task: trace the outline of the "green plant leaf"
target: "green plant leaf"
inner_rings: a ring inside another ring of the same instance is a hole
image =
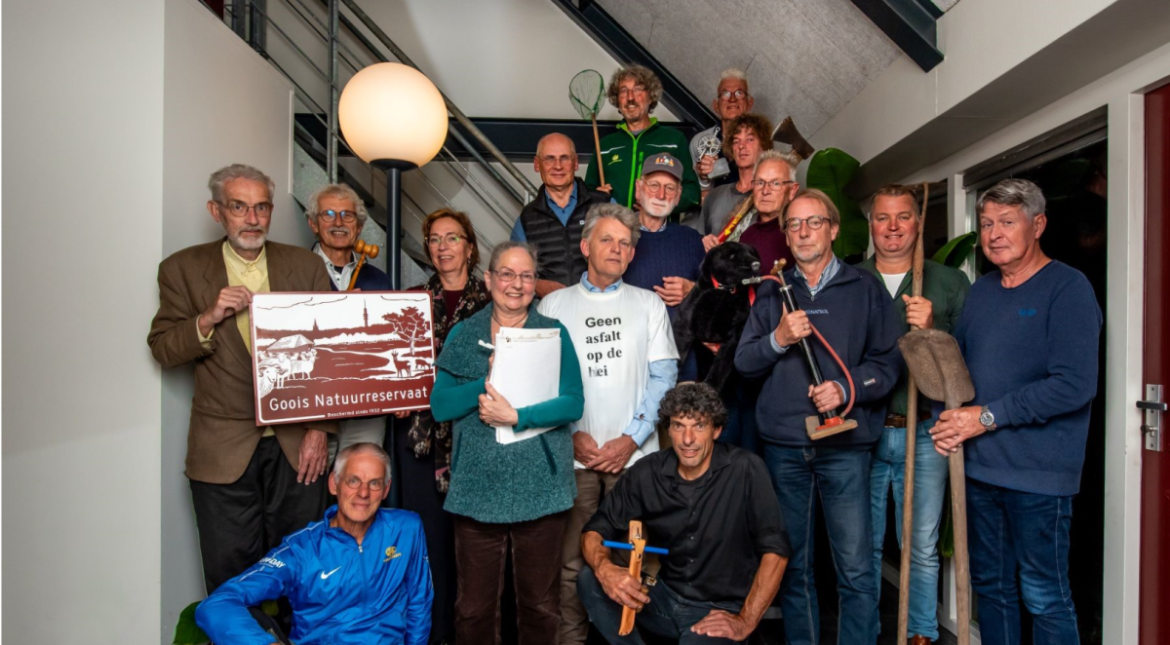
[[[961,268],[962,264],[970,257],[978,240],[978,233],[970,232],[951,239],[931,258],[936,262],[952,268]]]
[[[182,610],[175,628],[175,633],[173,641],[173,645],[203,645],[209,643],[210,639],[198,626],[195,621],[195,610],[200,603],[198,601],[192,603]]]
[[[806,184],[808,188],[816,188],[826,193],[836,206],[841,216],[841,224],[837,239],[834,243],[834,253],[839,257],[844,258],[862,255],[867,251],[869,243],[869,226],[858,203],[845,194],[845,188],[853,178],[860,166],[859,162],[847,153],[835,148],[826,148],[816,152],[810,160],[806,175]]]

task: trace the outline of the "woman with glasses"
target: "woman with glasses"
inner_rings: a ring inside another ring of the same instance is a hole
[[[431,644],[452,640],[455,601],[454,532],[451,515],[443,510],[450,478],[452,436],[450,422],[436,422],[429,410],[397,414],[394,448],[399,469],[395,484],[400,491],[402,508],[418,513],[422,518],[427,538],[435,593],[432,609]],[[436,270],[427,283],[411,287],[412,291],[428,291],[432,297],[435,352],[438,356],[450,331],[457,323],[470,317],[485,307],[490,301],[484,282],[472,274],[480,259],[475,232],[466,214],[448,209],[442,209],[429,214],[423,222],[422,231],[429,259]]]
[[[561,541],[576,492],[569,424],[581,418],[584,402],[579,364],[567,330],[557,321],[540,315],[533,306],[537,269],[534,248],[523,242],[505,242],[495,247],[485,276],[492,300],[491,305],[452,329],[437,363],[438,371],[430,402],[435,420],[454,422],[454,448],[446,509],[454,514],[458,592],[455,610],[455,642],[460,643],[500,643],[500,599],[509,547],[511,551],[518,612],[519,643],[556,643],[560,620]],[[494,355],[492,344],[498,330],[507,327],[561,330],[559,397],[517,410],[486,381]],[[510,426],[516,431],[538,428],[554,428],[537,436],[508,444],[497,443],[494,426]]]

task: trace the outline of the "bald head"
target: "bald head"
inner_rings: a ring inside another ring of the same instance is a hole
[[[550,133],[542,138],[538,143],[536,155],[534,162],[534,170],[539,173],[544,184],[548,188],[554,190],[561,190],[569,188],[573,184],[578,167],[578,159],[573,141],[568,137],[560,133]]]

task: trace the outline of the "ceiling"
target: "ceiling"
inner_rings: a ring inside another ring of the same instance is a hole
[[[747,72],[751,92],[756,100],[754,110],[776,121],[790,115],[804,136],[811,136],[902,54],[898,47],[849,0],[595,0],[701,101],[713,100],[721,71],[734,66]],[[945,11],[958,0],[934,0]]]

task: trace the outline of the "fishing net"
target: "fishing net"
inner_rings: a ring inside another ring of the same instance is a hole
[[[574,76],[570,83],[569,94],[572,105],[582,119],[592,119],[599,112],[604,94],[604,80],[600,73],[591,69],[587,69]]]

